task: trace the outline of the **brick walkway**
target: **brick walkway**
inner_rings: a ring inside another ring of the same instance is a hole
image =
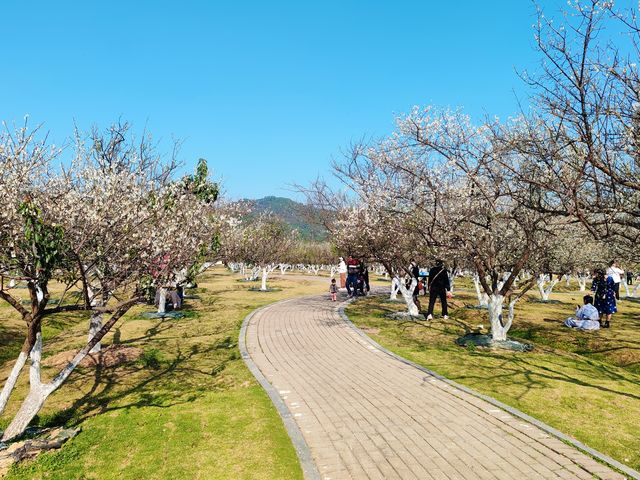
[[[536,427],[470,394],[463,392],[412,366],[403,363],[372,345],[340,317],[336,306],[323,295],[292,300],[275,304],[256,313],[247,324],[246,347],[252,359],[289,408],[304,437],[322,479],[327,480],[349,479],[545,479],[549,478],[578,479],[620,479],[624,477]]]

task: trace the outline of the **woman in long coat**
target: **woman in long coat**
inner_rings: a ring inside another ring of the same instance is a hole
[[[603,327],[605,328],[609,328],[612,314],[617,312],[615,292],[614,281],[610,276],[605,277],[605,271],[601,269],[597,269],[595,275],[591,289],[594,293],[594,304],[601,316],[600,320]]]

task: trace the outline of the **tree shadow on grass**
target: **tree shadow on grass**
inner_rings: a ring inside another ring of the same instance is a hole
[[[154,358],[154,362],[141,362],[124,364],[117,367],[106,368],[99,363],[95,368],[79,368],[62,388],[73,389],[83,392],[69,407],[37,419],[38,423],[43,426],[76,426],[92,416],[124,409],[149,407],[158,408],[167,408],[192,402],[212,389],[212,385],[226,368],[229,362],[239,359],[236,346],[230,336],[203,347],[199,344],[193,344],[186,353],[179,346],[174,357],[169,360]],[[140,337],[122,342],[118,337],[118,343],[122,344],[142,342],[148,344],[160,334],[170,330],[175,324],[160,321],[152,326]],[[159,353],[155,348],[144,352]],[[117,328],[114,337],[121,336]],[[86,389],[90,381],[90,388]]]
[[[474,370],[480,369],[481,373],[473,374],[462,371],[460,375],[455,375],[455,381],[474,383],[488,383],[504,381],[522,388],[522,392],[514,397],[521,400],[531,389],[548,388],[550,384],[558,382],[571,384],[609,394],[618,395],[640,401],[640,394],[625,391],[624,385],[637,385],[637,379],[634,373],[606,362],[591,359],[585,355],[580,355],[579,359],[570,353],[562,354],[557,360],[553,360],[553,355],[558,355],[557,351],[537,345],[537,348],[548,355],[542,359],[535,354],[505,353],[490,351],[477,351],[468,353],[479,359]],[[425,337],[408,335],[409,330],[422,329],[447,339],[458,332],[451,331],[451,327],[467,332],[471,327],[469,323],[455,317],[457,312],[453,312],[453,316],[447,321],[423,322],[406,321],[392,323],[399,329],[400,337],[405,348],[420,350],[424,347]],[[377,317],[383,312],[394,311],[384,305],[371,302],[364,307],[369,309],[366,318]],[[520,337],[534,336],[541,331],[554,332],[536,324],[531,324],[529,328],[525,328]],[[610,346],[591,351],[588,353],[618,349],[638,349],[636,340],[627,340],[635,346]],[[620,389],[598,383],[597,379],[618,384]],[[493,362],[482,365],[482,357],[500,361],[497,367]],[[575,362],[576,374],[565,371],[571,368],[566,362]],[[382,325],[389,328],[390,320],[382,318],[375,318],[386,323]],[[607,339],[609,343],[615,340]]]
[[[62,425],[77,426],[90,417],[124,409],[149,407],[166,409],[174,406],[193,402],[208,390],[195,388],[184,388],[193,384],[193,378],[197,376],[217,377],[226,367],[229,359],[222,361],[209,370],[191,367],[189,363],[196,355],[209,353],[217,348],[213,345],[204,350],[198,349],[185,353],[181,351],[169,362],[160,362],[159,367],[154,369],[139,365],[129,365],[124,368],[105,368],[98,365],[93,372],[93,381],[89,390],[73,402],[71,406],[41,419],[38,423],[45,427]],[[90,374],[81,372],[75,383],[84,385]],[[185,382],[185,378],[192,378],[191,382]]]
[[[514,398],[522,399],[532,388],[547,388],[551,382],[562,382],[599,391],[622,396],[636,400],[640,400],[640,394],[631,393],[622,389],[611,388],[593,381],[589,375],[580,376],[561,371],[568,367],[561,362],[545,359],[545,363],[551,363],[551,366],[535,362],[535,358],[528,355],[511,355],[507,356],[491,353],[492,358],[499,358],[504,361],[497,368],[492,366],[482,370],[487,372],[480,375],[461,374],[456,380],[466,380],[487,381],[491,382],[506,378],[511,384],[523,387],[523,392]],[[620,384],[627,383],[631,385],[637,385],[636,381],[628,376],[621,374],[605,364],[587,360],[583,360],[587,365],[589,369],[597,371],[600,378]],[[487,355],[483,352],[477,352],[472,355]],[[517,376],[524,376],[523,380],[518,380]]]

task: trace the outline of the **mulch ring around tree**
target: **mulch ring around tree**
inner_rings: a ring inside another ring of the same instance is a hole
[[[161,312],[145,312],[139,315],[141,318],[148,319],[179,319],[185,317],[185,314],[180,311],[171,310],[173,311],[168,311],[160,313]]]
[[[494,341],[491,335],[475,333],[470,333],[456,339],[456,343],[460,346],[467,347],[470,345],[487,348],[492,348],[511,351],[526,352],[533,350],[533,346],[534,345],[511,340],[499,341]]]
[[[412,315],[407,312],[392,312],[394,313],[386,314],[385,317],[396,320],[405,320],[424,321],[426,320],[425,316],[421,314],[419,315]]]
[[[141,357],[143,353],[143,349],[137,347],[125,346],[124,345],[110,345],[104,348],[99,352],[87,355],[80,363],[80,367],[93,367],[99,365],[105,368],[110,368],[118,366],[122,364],[135,361]],[[43,366],[62,368],[70,362],[76,354],[78,350],[64,351],[46,358],[42,362]]]
[[[280,288],[268,288],[265,290],[262,289],[258,287],[252,287],[247,290],[254,292],[277,292],[283,290]]]

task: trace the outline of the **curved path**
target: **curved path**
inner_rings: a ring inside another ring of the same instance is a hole
[[[328,480],[349,479],[541,479],[555,478],[600,479],[620,479],[624,477],[532,424],[425,371],[388,353],[354,327],[341,315],[337,305],[322,295],[279,302],[255,312],[246,320],[243,334],[247,352],[263,376],[276,390],[271,389],[271,395],[286,423],[305,465],[304,454],[308,453],[312,460],[306,462],[306,477]]]

